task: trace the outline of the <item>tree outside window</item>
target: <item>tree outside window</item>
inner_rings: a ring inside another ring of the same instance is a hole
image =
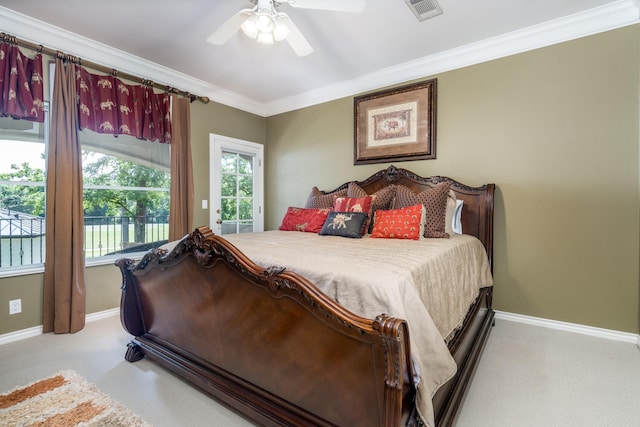
[[[94,134],[89,136],[82,152],[84,180],[85,250],[87,259],[125,252],[143,251],[166,242],[168,235],[169,197],[169,145],[105,135]],[[22,138],[20,131],[9,127],[21,127],[21,121],[3,118],[0,124],[0,149],[4,155],[0,158],[0,269],[32,267],[45,262],[45,207],[46,169],[44,131],[30,133]]]

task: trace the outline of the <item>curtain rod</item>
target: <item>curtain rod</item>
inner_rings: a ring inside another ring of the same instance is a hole
[[[115,77],[121,77],[128,80],[148,86],[160,89],[166,92],[181,95],[189,98],[191,102],[197,100],[206,104],[211,100],[205,96],[198,96],[167,85],[163,85],[153,82],[152,80],[141,78],[137,76],[119,71],[99,64],[84,60],[78,57],[40,45],[23,40],[9,34],[2,32],[0,36],[0,40],[12,44],[32,50],[37,52],[69,61],[78,65],[83,65],[92,69],[109,74]]]

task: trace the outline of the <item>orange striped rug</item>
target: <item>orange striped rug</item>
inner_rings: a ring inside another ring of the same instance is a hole
[[[70,370],[65,370],[56,373],[51,377],[38,381],[26,386],[17,388],[5,394],[0,395],[0,425],[15,427],[58,427],[84,426],[137,427],[149,427],[151,426],[120,403],[113,400],[75,372]]]

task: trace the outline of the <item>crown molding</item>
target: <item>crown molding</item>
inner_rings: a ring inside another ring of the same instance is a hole
[[[619,28],[640,22],[639,0],[621,0],[606,5],[484,40],[364,75],[354,79],[294,96],[277,100],[266,104],[267,115],[277,114],[392,85],[524,52],[551,45]]]
[[[223,88],[54,26],[0,6],[0,27],[3,31],[37,44],[46,39],[50,47],[133,75],[137,75],[202,96],[208,96],[212,101],[265,117],[298,109],[440,73],[607,31],[640,22],[639,0],[618,0],[609,4],[436,54],[387,68],[336,84],[266,103],[262,103]]]

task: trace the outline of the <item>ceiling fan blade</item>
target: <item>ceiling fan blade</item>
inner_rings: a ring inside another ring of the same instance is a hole
[[[308,55],[313,52],[313,49],[306,39],[297,27],[293,22],[286,14],[282,13],[281,16],[284,21],[289,29],[289,33],[286,39],[290,46],[298,56],[304,56]]]
[[[219,45],[226,43],[240,28],[241,24],[246,20],[252,9],[243,9],[234,15],[225,22],[214,32],[206,39],[208,43]]]
[[[287,2],[290,6],[298,8],[313,9],[349,12],[362,12],[366,4],[366,0],[287,0],[283,2]]]

